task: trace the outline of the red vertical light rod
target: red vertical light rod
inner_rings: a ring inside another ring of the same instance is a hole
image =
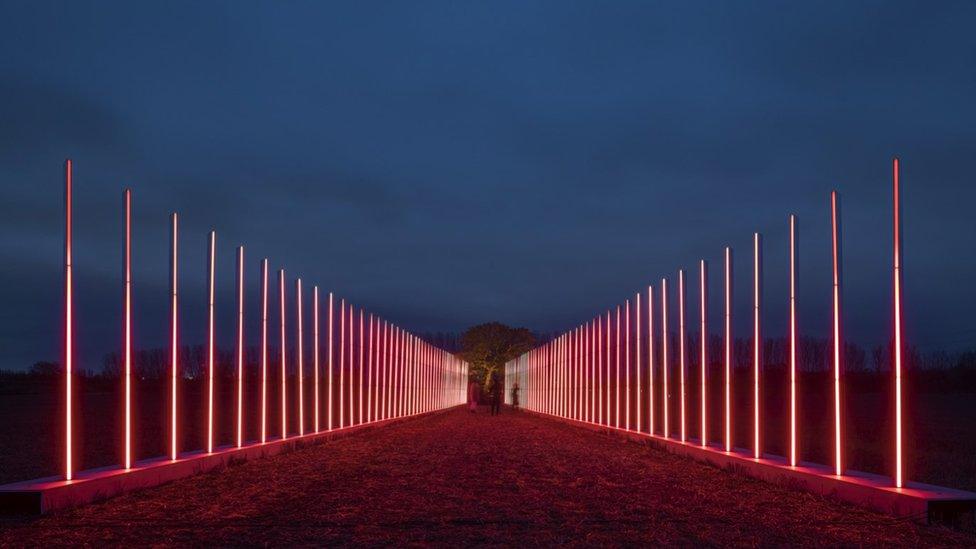
[[[131,388],[132,366],[131,321],[131,301],[132,297],[131,290],[131,190],[127,188],[124,191],[125,214],[124,271],[124,390],[124,406],[125,410],[124,427],[124,469],[131,469],[132,463],[132,392]]]
[[[663,436],[668,439],[670,435],[669,415],[670,398],[668,382],[669,364],[668,341],[667,286],[667,279],[663,277],[661,282],[662,338],[662,394],[663,416]]]
[[[297,368],[298,396],[298,433],[300,437],[304,435],[304,387],[303,379],[304,375],[303,332],[303,325],[302,310],[303,308],[301,278],[296,278],[296,309],[297,339],[296,343],[297,349]]]
[[[214,307],[215,263],[215,252],[216,240],[215,231],[211,231],[209,241],[209,253],[208,300],[208,435],[207,452],[212,454],[214,446],[214,378],[215,374]]]
[[[314,407],[314,430],[316,433],[320,432],[320,395],[319,380],[320,376],[319,371],[320,367],[319,346],[319,290],[318,286],[313,286],[313,357],[314,379],[313,383],[314,387],[314,397],[313,401]]]
[[[73,388],[72,384],[73,368],[73,295],[72,266],[72,162],[69,158],[65,163],[65,227],[64,250],[64,310],[65,318],[64,346],[65,382],[65,480],[72,480],[73,476]]]
[[[790,231],[790,320],[790,453],[789,457],[790,465],[795,467],[798,462],[797,438],[797,343],[796,293],[797,279],[796,219],[795,215],[789,215]]]
[[[902,244],[901,211],[899,172],[899,161],[897,157],[893,161],[893,279],[894,331],[894,353],[895,409],[895,464],[894,481],[897,488],[904,487],[903,468],[902,395],[902,373],[903,367],[902,360],[903,346],[902,301]]]
[[[700,438],[702,447],[706,447],[708,443],[708,434],[707,421],[708,413],[707,404],[708,400],[707,395],[708,361],[707,351],[708,345],[707,312],[708,269],[706,260],[700,260],[700,364],[700,413],[701,433]]]
[[[334,350],[334,332],[333,328],[334,318],[334,297],[332,292],[329,292],[328,299],[328,323],[327,328],[328,332],[327,339],[327,358],[328,374],[327,378],[328,390],[327,406],[328,408],[327,413],[328,431],[333,430],[333,397],[334,393],[333,384],[333,374],[334,368],[333,364]]]
[[[724,365],[725,369],[724,376],[725,396],[724,400],[725,408],[725,452],[731,452],[733,447],[732,428],[732,377],[733,369],[732,360],[733,356],[732,351],[733,342],[732,337],[732,293],[733,259],[731,247],[725,247],[725,305],[724,346]]]
[[[170,392],[170,460],[177,460],[179,447],[178,442],[178,414],[177,391],[179,375],[178,364],[178,301],[177,297],[178,233],[178,216],[174,211],[171,215],[171,244],[170,267],[170,327],[171,331],[170,336],[171,383]]]
[[[262,444],[267,442],[267,412],[268,408],[267,403],[268,367],[268,284],[269,280],[268,273],[268,259],[264,258],[261,265],[262,277],[262,320],[261,353],[262,388],[261,395],[261,440]]]
[[[641,292],[635,293],[635,350],[636,390],[636,430],[640,433],[642,430],[641,419],[642,403],[641,364],[641,301]]]
[[[760,233],[754,233],[754,266],[753,289],[754,298],[753,309],[753,363],[754,385],[753,389],[754,417],[754,458],[759,459],[761,455],[761,426],[760,422],[761,408],[760,392],[761,384],[762,351],[763,345],[761,330],[761,305],[762,283],[761,238]]]
[[[835,190],[831,192],[832,249],[832,296],[833,324],[832,328],[833,342],[834,414],[834,447],[835,475],[843,475],[843,463],[842,438],[841,379],[843,364],[843,346],[841,326],[841,282],[842,278],[841,263],[841,236],[839,196]]]
[[[244,371],[244,276],[244,246],[238,246],[237,253],[237,332],[236,360],[237,366],[237,428],[236,433],[237,447],[242,447],[243,443],[243,393]]]
[[[647,295],[648,327],[647,331],[648,343],[647,362],[648,360],[648,433],[653,436],[655,432],[655,396],[654,373],[655,354],[654,343],[654,291],[651,285],[647,287]]]
[[[686,348],[685,299],[686,295],[684,270],[678,270],[678,277],[679,324],[679,340],[678,344],[679,348],[680,398],[680,429],[681,441],[685,442],[687,438],[686,419],[686,367],[687,369]]]
[[[287,407],[286,388],[287,384],[286,357],[286,313],[285,290],[285,272],[283,268],[278,271],[279,291],[280,345],[280,403],[281,439],[287,439]]]

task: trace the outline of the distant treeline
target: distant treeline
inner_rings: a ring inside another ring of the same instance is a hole
[[[907,347],[902,359],[906,371],[976,370],[976,350],[951,353],[943,351],[921,353],[914,347]],[[844,350],[845,370],[852,372],[885,372],[890,370],[892,345],[877,345],[869,351],[854,343],[847,343]],[[799,343],[797,359],[800,371],[813,372],[831,370],[833,351],[831,340],[824,338],[801,337]],[[134,372],[142,379],[159,379],[168,376],[171,362],[169,350],[165,348],[134,350],[133,357]],[[207,350],[205,345],[180,346],[178,360],[183,377],[191,379],[204,376],[207,366]],[[789,340],[781,337],[764,340],[763,359],[764,369],[786,368],[789,363]],[[80,377],[118,377],[124,368],[119,352],[105,354],[99,369],[83,368],[77,372]],[[459,334],[439,332],[419,335],[423,340],[450,352],[459,352],[461,339]],[[215,349],[215,367],[219,375],[231,377],[236,376],[236,361],[234,349]],[[62,368],[58,362],[36,362],[26,373],[0,371],[1,376],[51,376],[61,374]],[[732,350],[734,366],[747,367],[752,364],[752,341],[747,338],[736,339]],[[720,336],[709,337],[708,355],[710,366],[719,367],[724,363],[724,345]],[[244,358],[245,371],[252,374],[260,369],[260,347],[245,347]],[[689,367],[698,366],[700,357],[699,338],[694,334],[688,337],[686,349]],[[280,357],[277,347],[269,347],[267,360],[269,368],[280,368]],[[678,339],[673,333],[669,340],[669,351],[676,360]],[[288,369],[293,374],[296,370],[293,349],[289,348]],[[312,372],[311,352],[306,354],[304,365],[307,372]],[[551,340],[551,334],[536,334],[540,343]],[[326,364],[327,354],[323,348],[320,362],[322,368]],[[661,347],[657,339],[655,353],[659,364]],[[647,352],[646,338],[641,338],[642,352]],[[611,341],[611,352],[615,352],[616,341],[614,337]]]

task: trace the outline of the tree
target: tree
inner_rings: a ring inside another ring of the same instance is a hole
[[[482,382],[483,386],[488,387],[494,373],[502,369],[505,363],[521,355],[536,346],[536,340],[533,334],[526,328],[513,328],[497,322],[491,322],[469,328],[461,337],[461,357],[469,363],[471,377]]]
[[[30,374],[36,376],[42,376],[46,377],[59,375],[63,373],[63,370],[58,362],[42,361],[38,361],[33,364],[30,369]]]

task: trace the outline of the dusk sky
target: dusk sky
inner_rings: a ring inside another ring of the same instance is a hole
[[[0,368],[21,369],[40,359],[58,360],[61,348],[62,162],[70,156],[75,164],[77,335],[81,367],[95,369],[121,339],[122,188],[133,188],[136,347],[163,347],[167,333],[168,215],[181,213],[183,342],[204,341],[206,233],[217,230],[220,342],[232,343],[234,247],[246,245],[249,334],[257,342],[259,260],[342,296],[414,331],[457,331],[492,319],[545,332],[570,328],[684,267],[695,285],[699,258],[712,263],[712,325],[720,325],[722,247],[736,249],[737,332],[746,336],[750,311],[751,237],[756,230],[765,235],[766,336],[787,334],[787,215],[796,213],[800,228],[800,328],[806,335],[827,336],[830,316],[829,191],[836,188],[843,198],[846,336],[868,346],[888,339],[891,313],[891,158],[902,160],[907,336],[923,350],[976,348],[975,193],[972,162],[976,157],[976,2],[887,2],[765,3],[743,2],[443,2],[168,2],[164,5],[6,1],[0,9]]]

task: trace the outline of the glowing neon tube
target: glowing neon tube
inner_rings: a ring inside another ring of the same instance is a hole
[[[303,346],[303,326],[302,311],[303,305],[302,300],[301,279],[296,277],[296,293],[297,349],[297,370],[298,392],[298,430],[299,436],[304,436],[304,398],[303,379],[304,375]]]
[[[354,343],[354,333],[355,329],[354,322],[354,310],[351,303],[348,308],[348,325],[349,347],[348,360],[349,382],[348,390],[349,396],[348,401],[349,409],[348,407],[349,426],[354,425],[353,402],[353,395],[354,373],[353,369]]]
[[[363,424],[363,378],[364,354],[364,311],[361,307],[359,313],[359,343],[358,347],[359,351],[359,391],[357,399],[358,409],[358,424]]]
[[[662,393],[663,415],[663,434],[664,438],[670,438],[670,433],[669,418],[670,396],[668,388],[669,354],[668,356],[668,326],[667,303],[667,279],[663,277],[661,282],[662,338]]]
[[[655,355],[654,344],[654,292],[652,286],[648,285],[647,293],[648,329],[647,328],[648,347],[648,433],[653,436],[655,432],[655,409],[654,364]]]
[[[705,260],[700,260],[700,362],[701,392],[700,396],[701,418],[701,446],[706,448],[708,439],[707,422],[707,346],[708,342],[707,319],[707,264]]]
[[[678,279],[679,287],[678,291],[679,309],[679,358],[680,380],[680,425],[681,441],[685,442],[687,437],[686,428],[686,385],[685,381],[687,364],[686,359],[686,338],[685,315],[685,297],[686,297],[684,277],[684,270],[678,270]]]
[[[761,332],[761,305],[762,283],[761,238],[760,233],[754,233],[754,276],[753,280],[754,306],[753,324],[754,332],[753,336],[754,402],[754,458],[759,459],[762,453],[761,438],[761,426],[760,422],[761,408],[760,392],[761,382],[762,353],[763,343]]]
[[[65,211],[64,266],[64,304],[65,322],[64,353],[65,375],[65,479],[70,481],[73,477],[73,443],[72,438],[73,424],[72,420],[73,404],[73,389],[72,385],[73,367],[73,310],[72,257],[72,162],[69,158],[65,163]]]
[[[340,339],[339,366],[339,427],[341,430],[344,426],[344,383],[345,351],[345,302],[343,298],[340,302]]]
[[[630,345],[630,302],[628,298],[626,302],[625,315],[625,403],[625,426],[626,430],[630,431],[630,413],[631,403],[630,395],[631,391],[630,382],[630,356],[631,352]]]
[[[602,367],[602,318],[599,317],[593,321],[596,325],[596,329],[594,345],[595,365],[597,376],[597,384],[595,388],[597,403],[597,424],[603,424],[603,390]]]
[[[314,379],[313,383],[314,387],[314,429],[316,433],[320,432],[320,414],[319,363],[319,291],[318,286],[313,286],[313,357]]]
[[[843,347],[841,327],[841,237],[839,196],[835,190],[831,192],[831,201],[833,280],[832,288],[833,308],[833,355],[834,369],[834,428],[835,474],[839,476],[843,474],[841,418],[841,389],[842,351]]]
[[[606,381],[605,390],[606,412],[606,425],[608,428],[611,424],[611,413],[610,392],[611,380],[610,376],[611,366],[611,313],[608,309],[606,317],[605,346],[606,359],[605,363],[606,367]]]
[[[369,324],[368,355],[367,364],[369,371],[368,377],[369,381],[367,385],[367,403],[366,407],[367,413],[367,423],[371,423],[374,419],[373,408],[373,387],[375,384],[375,376],[373,360],[374,356],[373,352],[374,330],[373,314],[369,314]]]
[[[732,252],[731,247],[725,247],[725,317],[724,336],[725,396],[725,452],[731,452],[733,447],[732,431],[731,427],[732,417],[731,400],[732,396],[731,389],[733,368],[732,363],[732,347],[733,343],[732,336],[732,277],[733,273]]]
[[[177,412],[177,388],[179,376],[178,369],[178,355],[177,272],[178,216],[174,211],[171,215],[171,241],[170,274],[171,325],[170,344],[171,376],[170,415],[171,426],[170,456],[171,460],[176,460],[179,448],[177,434],[178,419]]]
[[[334,318],[334,297],[332,292],[329,292],[328,299],[328,335],[327,339],[328,343],[327,357],[328,373],[327,379],[328,389],[328,396],[327,401],[328,411],[327,413],[328,427],[329,432],[333,430],[333,413],[334,409],[333,400],[334,393],[333,384],[333,376],[334,368],[333,364],[334,350],[334,332],[333,328]]]
[[[789,458],[791,466],[796,466],[798,462],[797,443],[797,403],[796,399],[797,391],[796,383],[797,365],[796,282],[796,220],[795,215],[789,215],[790,231],[790,241],[789,245],[790,253],[790,454]]]
[[[642,397],[641,370],[641,347],[640,343],[641,337],[641,324],[640,320],[641,316],[641,292],[637,292],[635,296],[635,361],[637,394],[636,395],[636,430],[642,433],[641,416],[641,411],[643,402]]]
[[[280,365],[281,385],[280,390],[281,422],[281,439],[286,439],[287,437],[286,378],[287,374],[286,369],[286,313],[285,290],[285,273],[284,269],[280,269],[278,273],[279,287],[280,348]]]
[[[621,404],[620,400],[621,386],[621,380],[620,375],[621,371],[620,348],[621,316],[621,310],[618,304],[616,311],[615,344],[614,342],[615,368],[616,368],[615,375],[615,428],[620,429]]]
[[[215,246],[215,231],[211,231],[209,241],[209,256],[208,297],[208,437],[207,452],[212,454],[214,445],[214,364],[215,359],[214,322]]]
[[[388,322],[384,320],[383,372],[382,370],[383,380],[383,419],[388,419],[390,415],[390,390],[389,386],[390,382],[390,332]]]
[[[904,487],[903,468],[902,396],[902,297],[902,253],[901,205],[900,196],[899,167],[899,158],[893,158],[893,267],[894,345],[893,353],[894,357],[895,405],[895,468],[894,479],[896,488]]]
[[[124,422],[124,469],[131,469],[132,463],[131,382],[132,358],[131,335],[131,191],[127,187],[124,191],[125,215],[124,274],[124,396],[125,417]]]
[[[587,355],[589,372],[588,373],[588,395],[590,402],[590,409],[589,420],[592,424],[597,422],[597,379],[596,373],[598,369],[596,365],[596,347],[595,343],[596,331],[594,322],[592,319],[588,324],[587,330],[588,330],[587,338],[588,348]]]
[[[244,273],[244,246],[239,246],[237,250],[237,300],[238,304],[237,319],[237,350],[236,348],[237,375],[237,447],[242,447],[243,443],[243,401],[244,351],[244,333],[243,329],[244,323]]]
[[[262,390],[261,397],[262,405],[261,424],[261,442],[266,444],[267,438],[267,391],[268,371],[267,367],[268,363],[268,293],[268,260],[266,257],[262,262],[262,326],[261,349]]]

